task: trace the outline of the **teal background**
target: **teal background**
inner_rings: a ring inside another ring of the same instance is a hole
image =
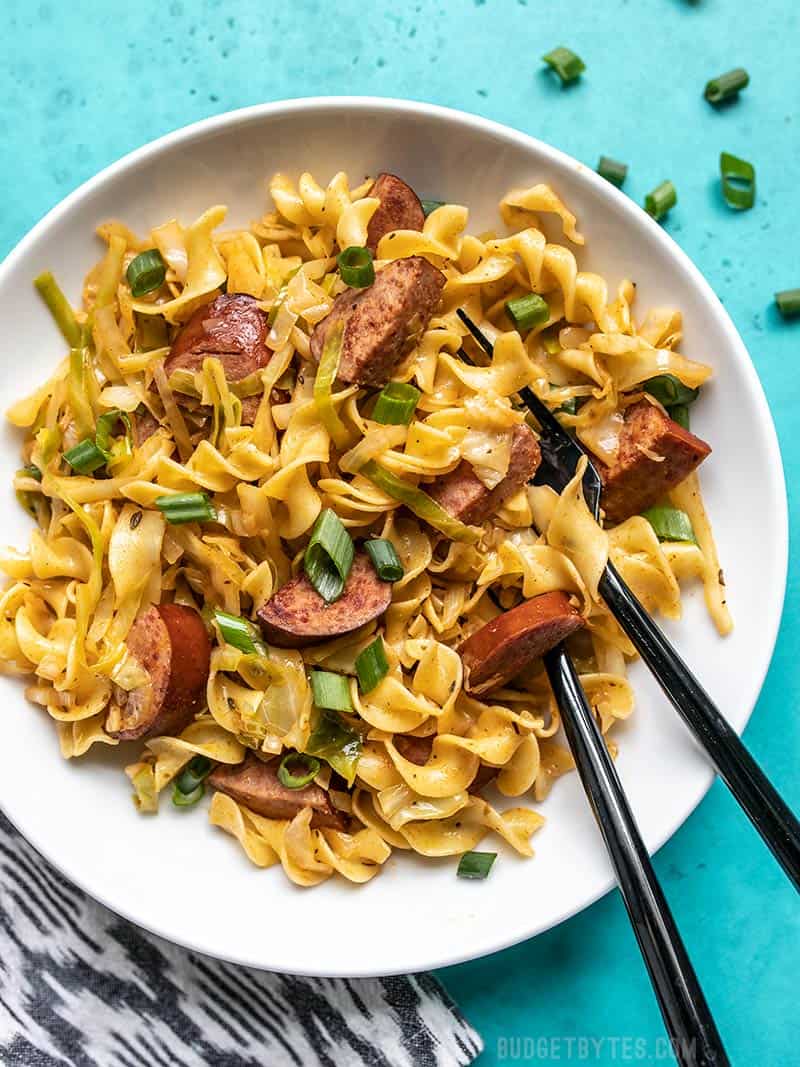
[[[85,179],[140,144],[197,119],[245,105],[301,95],[361,93],[426,100],[472,111],[529,132],[592,165],[605,153],[631,164],[626,191],[638,201],[666,176],[675,181],[680,199],[666,227],[705,273],[742,334],[767,392],[783,450],[794,537],[800,523],[798,418],[800,322],[783,323],[771,303],[774,290],[800,286],[800,141],[798,9],[788,0],[604,1],[448,0],[385,4],[360,0],[223,3],[140,0],[125,4],[6,0],[0,51],[0,141],[3,157],[0,251],[3,256],[45,212]],[[795,1026],[800,938],[797,897],[719,782],[655,861],[734,1064],[800,1064]],[[661,1022],[621,901],[614,892],[581,915],[529,943],[487,959],[445,970],[440,975],[487,1042],[482,1064],[543,1061],[657,1062]],[[796,559],[790,569],[785,615],[772,668],[746,737],[749,745],[796,808],[800,808],[797,642],[800,637],[800,596]],[[749,213],[733,214],[719,198],[718,151],[741,154],[758,168],[758,205]],[[747,66],[752,82],[737,104],[717,113],[700,98],[706,78],[737,65]],[[539,55],[558,44],[570,45],[589,67],[580,84],[563,91],[540,65]],[[599,1054],[553,1042],[543,1048],[505,1044],[510,1038],[606,1037]],[[486,883],[485,907],[492,908],[491,883]],[[538,904],[533,878],[530,908]],[[622,1045],[627,1036],[647,1044]]]

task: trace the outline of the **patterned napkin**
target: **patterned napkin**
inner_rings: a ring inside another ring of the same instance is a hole
[[[455,1067],[472,1064],[483,1045],[441,986],[429,975],[364,980],[308,979],[257,971],[218,962],[172,945],[123,920],[83,894],[43,860],[0,814],[0,1062],[15,1067],[358,1067]]]

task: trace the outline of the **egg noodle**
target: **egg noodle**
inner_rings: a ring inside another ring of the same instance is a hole
[[[268,819],[216,791],[210,805],[210,821],[236,837],[251,861],[262,868],[279,862],[293,883],[312,886],[336,872],[355,883],[372,879],[394,848],[431,856],[461,855],[492,833],[526,857],[543,816],[520,801],[542,802],[555,779],[574,765],[559,737],[559,716],[540,661],[480,700],[466,692],[458,646],[469,634],[522,599],[561,589],[572,597],[587,625],[569,641],[584,689],[605,734],[633,711],[634,695],[625,670],[635,651],[598,596],[598,580],[609,557],[649,611],[674,619],[681,614],[681,582],[701,580],[709,613],[721,635],[731,628],[711,530],[694,473],[671,496],[691,520],[696,541],[660,541],[648,520],[638,515],[607,531],[593,521],[581,494],[580,471],[560,496],[544,486],[522,488],[479,528],[479,541],[447,540],[358,472],[369,459],[414,486],[451,471],[465,458],[488,487],[499,482],[509,465],[511,431],[525,419],[515,394],[528,385],[595,454],[612,458],[623,410],[646,379],[668,373],[692,389],[706,382],[712,370],[678,354],[681,313],[660,308],[634,316],[634,283],[625,280],[613,295],[600,275],[581,271],[569,246],[584,244],[574,216],[546,184],[512,191],[499,203],[506,236],[467,233],[468,208],[448,203],[430,212],[421,231],[399,230],[381,238],[375,257],[376,271],[395,258],[424,256],[446,275],[441,305],[422,334],[412,339],[392,380],[415,384],[422,394],[410,426],[380,425],[364,414],[371,391],[352,385],[333,391],[333,408],[346,434],[334,443],[316,407],[309,337],[345,286],[337,270],[337,249],[365,245],[367,225],[380,202],[340,173],[322,187],[309,175],[272,177],[269,188],[276,209],[244,229],[225,229],[226,207],[213,206],[188,226],[170,219],[142,239],[117,220],[99,227],[106,253],[86,277],[71,350],[41,389],[12,406],[7,418],[27,433],[15,489],[36,520],[27,552],[4,551],[0,564],[8,578],[0,613],[0,654],[5,670],[31,678],[25,695],[53,717],[64,758],[82,757],[94,744],[117,745],[108,725],[118,694],[142,684],[142,670],[125,646],[131,624],[149,605],[172,601],[201,609],[213,641],[206,707],[180,735],[150,738],[127,769],[140,812],[157,812],[160,794],[195,755],[236,766],[251,749],[267,758],[293,748],[303,753],[318,720],[307,673],[317,667],[348,676],[353,712],[338,718],[358,749],[352,789],[338,788],[325,760],[316,779],[350,817],[349,831],[312,827],[309,807],[290,819]],[[333,509],[353,536],[391,539],[404,566],[385,616],[345,636],[299,650],[274,647],[248,654],[226,643],[213,621],[213,608],[248,618],[300,569],[311,529],[322,509]],[[221,291],[250,294],[270,316],[270,361],[258,374],[230,384],[217,358],[166,379],[163,363],[179,324]],[[62,458],[112,411],[136,418],[149,410],[160,427],[138,445],[116,431],[102,475],[72,472]],[[125,270],[135,255],[157,247],[169,270],[159,292],[135,300]],[[200,490],[209,494],[217,521],[172,525],[155,499]],[[551,314],[522,338],[505,314],[505,301],[533,292],[545,295]],[[355,658],[380,632],[390,668],[375,689],[363,694],[355,678]],[[399,734],[434,738],[426,764],[410,763],[395,744]],[[482,357],[456,313],[462,307],[494,344],[493,358]],[[469,791],[480,767],[496,770],[491,796],[514,800],[496,805]],[[553,215],[565,242],[550,243],[538,219]],[[242,401],[261,395],[254,424],[242,425]],[[178,393],[194,397],[194,407],[178,407]]]

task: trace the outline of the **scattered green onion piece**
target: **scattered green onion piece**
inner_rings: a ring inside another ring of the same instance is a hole
[[[194,806],[204,796],[205,790],[204,784],[201,782],[191,793],[184,793],[178,788],[177,783],[173,786],[172,799],[173,806],[184,808]]]
[[[410,384],[394,382],[389,382],[383,388],[377,398],[372,414],[372,420],[385,425],[409,425],[412,419],[421,394],[420,390]]]
[[[775,294],[775,302],[780,312],[784,318],[792,318],[800,316],[800,288],[782,291]]]
[[[232,615],[217,609],[213,613],[213,617],[225,642],[242,652],[249,655],[264,655],[265,647],[251,622],[244,618]]]
[[[547,321],[550,316],[549,304],[539,295],[531,293],[526,296],[507,301],[505,305],[506,311],[516,327],[520,332],[528,330]]]
[[[378,685],[388,672],[389,666],[382,638],[379,636],[358,655],[355,662],[356,671],[360,688],[362,693],[368,693]]]
[[[320,770],[320,763],[317,758],[298,752],[289,752],[282,760],[278,768],[277,776],[281,784],[287,788],[295,790],[304,788],[311,783]],[[301,774],[292,769],[293,765],[298,770],[303,769]]]
[[[559,77],[563,85],[569,84],[578,78],[585,71],[586,66],[579,56],[567,47],[561,46],[555,48],[543,56],[542,60],[550,66]]]
[[[345,426],[337,412],[333,402],[332,389],[338,373],[344,330],[344,324],[340,321],[333,326],[325,341],[313,388],[313,396],[318,416],[334,442],[341,450],[347,446],[348,434]]]
[[[561,412],[574,416],[576,415],[579,408],[578,397],[571,397],[555,409],[556,413]]]
[[[310,540],[304,556],[304,570],[312,586],[325,601],[330,603],[338,599],[342,593],[353,562],[354,552],[353,542],[346,528],[333,510],[325,509],[318,517],[313,527]]]
[[[466,525],[453,517],[423,490],[388,471],[374,460],[370,460],[361,467],[359,472],[389,496],[404,503],[417,517],[428,523],[452,540],[467,543],[475,543],[480,537],[480,530]]]
[[[22,467],[18,472],[21,475],[33,478],[38,482],[42,482],[42,472],[39,467],[33,464]]]
[[[89,475],[106,464],[106,455],[99,449],[94,441],[88,438],[64,453],[64,458],[70,466],[80,474]]]
[[[206,492],[198,491],[161,496],[155,499],[154,503],[162,512],[169,523],[177,525],[192,522],[216,521],[216,512]]]
[[[601,156],[597,168],[598,174],[617,187],[621,188],[626,178],[628,170],[627,164],[619,162],[609,157]]]
[[[461,878],[481,880],[487,878],[498,853],[490,852],[470,851],[463,854],[458,864],[457,876]]]
[[[706,85],[704,93],[705,100],[716,106],[737,96],[739,92],[749,84],[749,74],[742,68],[736,68],[726,73],[711,79]]]
[[[132,294],[136,299],[160,288],[165,280],[167,267],[158,249],[149,249],[137,255],[130,263],[127,269],[126,276]]]
[[[352,712],[353,707],[350,695],[349,680],[346,676],[325,670],[311,670],[310,678],[314,704],[318,709]]]
[[[690,430],[690,416],[688,404],[677,404],[667,408],[669,416],[679,425],[684,429]]]
[[[122,422],[125,428],[125,433],[122,442],[121,454],[131,455],[132,451],[132,441],[133,437],[130,417],[127,413],[119,409],[113,409],[99,417],[96,424],[95,442],[98,448],[104,455],[107,461],[111,458],[115,447],[112,441],[112,432],[118,422]]]
[[[213,768],[213,763],[208,757],[201,755],[196,755],[187,763],[178,776],[175,782],[175,787],[177,791],[185,795],[191,795],[203,782]]]
[[[723,195],[728,206],[738,210],[746,210],[752,208],[755,201],[755,169],[752,164],[723,151],[720,155],[720,171]]]
[[[677,194],[674,184],[667,179],[645,196],[645,210],[657,221],[661,220],[677,202]]]
[[[374,538],[365,542],[364,546],[380,579],[384,581],[399,581],[404,575],[404,569],[392,542],[387,539],[379,538]]]
[[[643,517],[651,524],[659,541],[672,541],[696,543],[696,539],[689,516],[684,511],[668,506],[657,506],[642,512]]]
[[[699,389],[686,386],[673,374],[661,374],[641,382],[641,389],[649,394],[666,408],[676,405],[687,405],[693,403],[699,395]]]
[[[34,284],[47,306],[56,324],[70,347],[75,349],[81,345],[81,329],[77,321],[72,307],[50,271],[45,271],[35,278]]]
[[[306,753],[327,761],[334,770],[347,780],[351,787],[355,779],[356,771],[362,748],[362,736],[334,711],[327,710],[322,712],[310,736],[305,748]]]
[[[426,199],[422,199],[421,204],[423,212],[426,218],[434,211],[443,206],[444,206],[445,202],[436,200]]]
[[[375,277],[375,273],[372,253],[368,248],[360,246],[350,246],[339,253],[337,261],[342,279],[349,286],[356,288],[364,288],[373,284]]]

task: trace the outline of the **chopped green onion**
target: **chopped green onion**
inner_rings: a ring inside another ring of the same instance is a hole
[[[356,671],[361,691],[366,694],[376,687],[388,672],[389,666],[382,638],[379,636],[358,655],[355,662]]]
[[[393,543],[387,539],[379,538],[367,540],[364,546],[380,579],[393,582],[401,579],[404,574],[404,569]]]
[[[796,289],[782,291],[775,294],[775,301],[778,308],[784,318],[792,318],[800,316],[800,288]]]
[[[659,541],[674,541],[696,543],[696,539],[689,516],[684,511],[668,506],[656,506],[645,511],[641,514],[651,524]]]
[[[313,388],[314,403],[321,422],[338,448],[345,448],[348,442],[347,430],[336,410],[333,402],[332,389],[338,373],[345,324],[341,321],[333,326],[325,341]]]
[[[685,386],[674,374],[661,374],[648,379],[641,383],[641,388],[665,407],[669,408],[675,405],[687,405],[693,403],[699,395],[699,389]]]
[[[383,388],[377,398],[372,414],[372,420],[387,425],[408,425],[412,419],[421,394],[420,390],[410,384],[394,382],[389,382]]]
[[[364,288],[374,283],[375,275],[372,252],[367,248],[360,246],[350,246],[339,253],[337,261],[342,279],[349,286],[356,288]]]
[[[325,509],[318,517],[313,527],[310,540],[304,556],[304,570],[312,586],[325,601],[330,603],[338,599],[342,593],[353,562],[354,554],[353,542],[346,528],[333,510]]]
[[[666,408],[670,417],[675,422],[687,431],[690,427],[690,416],[688,404],[677,404]]]
[[[33,464],[22,467],[18,472],[21,475],[33,478],[38,482],[42,482],[42,472],[39,467]]]
[[[645,196],[645,210],[657,221],[661,220],[677,202],[677,194],[674,184],[667,179]]]
[[[458,864],[457,877],[471,879],[485,879],[488,875],[498,853],[490,852],[469,851],[463,854]]]
[[[720,170],[723,195],[728,206],[738,210],[746,210],[752,208],[755,201],[755,170],[752,164],[723,151],[720,155]]]
[[[136,299],[160,288],[165,280],[167,267],[158,249],[149,249],[137,255],[130,263],[127,269],[126,276],[132,294]]]
[[[98,448],[104,455],[107,463],[131,456],[133,448],[133,437],[130,417],[127,413],[119,409],[113,409],[99,417],[96,424],[95,441]],[[112,442],[112,431],[120,420],[126,429],[123,436]]]
[[[456,519],[423,490],[388,471],[374,460],[369,460],[358,471],[389,496],[404,503],[417,517],[428,523],[449,538],[460,542],[475,543],[480,537],[480,531],[473,527],[468,526]]]
[[[555,410],[556,413],[562,412],[573,416],[576,415],[579,409],[589,398],[587,397],[578,397],[574,396],[569,398],[565,401],[557,408]]]
[[[317,708],[321,709],[352,712],[353,707],[350,695],[349,680],[346,676],[329,671],[319,670],[311,670],[310,679],[314,703]]]
[[[81,329],[77,321],[72,307],[50,271],[45,271],[35,278],[34,284],[47,306],[56,324],[70,347],[75,349],[81,345]]]
[[[185,795],[190,795],[201,785],[213,768],[213,763],[207,756],[197,754],[187,763],[178,776],[175,782],[176,790]]]
[[[154,503],[162,512],[170,524],[182,524],[192,522],[216,521],[216,513],[207,493],[200,491],[161,496],[155,499]]]
[[[205,790],[204,784],[201,782],[194,790],[188,793],[183,793],[178,787],[177,783],[173,786],[172,799],[173,806],[184,808],[194,806],[204,796]]]
[[[355,779],[357,765],[361,754],[362,744],[361,735],[334,711],[323,711],[305,747],[306,753],[327,761],[334,770],[347,780],[351,787]]]
[[[443,206],[444,206],[445,202],[436,200],[426,199],[422,199],[421,204],[423,212],[426,218],[434,211]]]
[[[252,623],[247,619],[229,614],[216,608],[213,617],[225,642],[244,653],[250,655],[265,653],[265,647]]]
[[[87,475],[91,474],[106,463],[106,455],[99,449],[94,441],[87,438],[71,449],[64,453],[64,458],[72,468],[82,474]]]
[[[628,169],[627,164],[619,162],[609,157],[601,156],[597,168],[598,174],[617,187],[621,188],[627,175]]]
[[[320,763],[317,758],[298,752],[290,752],[282,760],[278,768],[277,776],[281,784],[290,790],[302,789],[311,783],[320,770]]]
[[[539,295],[531,293],[526,296],[507,301],[505,305],[506,311],[516,327],[520,332],[528,330],[547,321],[550,316],[549,304]]]
[[[738,96],[739,91],[745,88],[749,83],[749,74],[742,68],[736,68],[726,73],[711,79],[706,85],[704,93],[705,99],[713,105],[717,105]]]
[[[584,63],[577,54],[567,47],[561,46],[555,48],[543,56],[542,60],[550,66],[560,78],[563,86],[577,79],[586,68]]]

